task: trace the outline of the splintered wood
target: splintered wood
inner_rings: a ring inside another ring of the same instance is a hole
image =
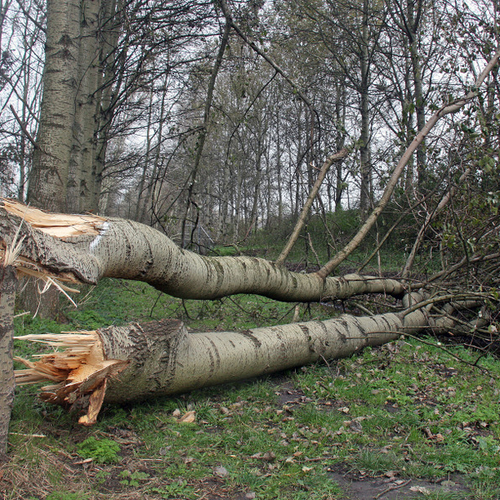
[[[40,293],[50,286],[54,286],[62,292],[69,300],[73,302],[66,292],[75,293],[80,293],[78,289],[70,288],[63,284],[63,282],[79,283],[78,279],[71,273],[65,272],[53,273],[47,268],[20,254],[23,242],[27,236],[19,236],[21,228],[24,223],[49,235],[63,240],[83,234],[98,235],[105,219],[97,216],[91,216],[56,214],[50,214],[34,208],[26,206],[16,201],[0,198],[3,208],[8,212],[22,219],[12,242],[9,246],[0,240],[0,262],[4,262],[4,265],[11,265],[15,266],[19,275],[43,281],[45,285]]]
[[[32,227],[52,236],[63,239],[83,235],[98,235],[100,227],[107,219],[94,215],[51,214],[35,208],[26,206],[16,201],[12,200],[2,199],[3,205],[6,211],[23,219]]]
[[[64,350],[42,355],[37,355],[38,360],[33,362],[18,357],[14,358],[28,368],[15,371],[16,385],[24,385],[50,381],[56,383],[51,385],[43,387],[40,396],[45,401],[62,405],[71,405],[81,398],[90,395],[90,399],[87,414],[80,418],[80,423],[84,425],[92,425],[96,420],[104,398],[108,378],[116,375],[128,365],[127,361],[111,360],[105,360],[99,335],[94,331],[88,332],[33,335],[14,337],[17,339],[43,343],[56,348],[63,348]]]
[[[23,370],[16,370],[16,381],[17,385],[33,384],[50,380],[58,382],[66,380],[71,372],[77,369],[83,364],[87,364],[89,356],[93,346],[99,341],[98,335],[94,332],[80,332],[77,334],[66,332],[62,334],[52,334],[30,335],[15,337],[15,339],[40,343],[57,348],[62,348],[66,349],[63,351],[40,355],[34,355],[40,360],[33,362],[17,357],[15,359],[25,365],[29,369]]]

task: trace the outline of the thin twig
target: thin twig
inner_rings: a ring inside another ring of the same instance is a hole
[[[410,479],[398,485],[394,485],[387,488],[376,496],[373,498],[377,499],[381,497],[391,491],[399,489],[408,485],[412,480],[413,479]]]
[[[484,373],[489,374],[493,379],[497,379],[488,369],[477,365],[477,359],[475,363],[469,362],[461,358],[453,353],[443,346],[433,342],[427,341],[419,337],[403,331],[394,331],[390,333],[398,334],[404,336],[415,339],[420,343],[434,347],[439,349],[446,353],[458,361],[462,363],[471,367],[476,368],[480,370]],[[371,332],[371,334],[387,334],[387,332],[381,332]]]

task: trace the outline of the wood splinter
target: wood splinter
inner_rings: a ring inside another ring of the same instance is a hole
[[[83,397],[90,395],[87,414],[80,417],[79,423],[85,425],[91,425],[95,423],[104,399],[108,377],[115,376],[126,367],[128,363],[124,361],[105,359],[98,333],[94,331],[74,333],[68,332],[58,334],[28,335],[14,338],[21,340],[43,343],[56,348],[65,348],[65,350],[36,356],[40,360],[30,361],[16,356],[15,360],[25,365],[27,369],[15,371],[16,385],[35,384],[49,380],[56,383],[42,387],[42,391],[39,396],[44,401],[65,406],[70,406]]]

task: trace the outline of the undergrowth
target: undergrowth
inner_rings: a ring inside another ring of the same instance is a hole
[[[276,375],[200,390],[175,397],[153,399],[132,405],[105,405],[96,426],[86,429],[77,425],[78,408],[72,413],[36,400],[36,387],[21,388],[17,392],[9,438],[10,461],[3,468],[0,485],[3,498],[52,500],[143,499],[345,499],[350,481],[361,481],[375,489],[377,484],[397,487],[401,498],[443,498],[492,500],[500,497],[500,363],[493,357],[483,356],[476,367],[477,354],[461,346],[447,346],[449,351],[472,364],[461,363],[432,342],[426,345],[409,338],[346,359],[300,368]],[[145,321],[178,316],[192,329],[234,329],[291,322],[295,307],[254,296],[243,295],[214,302],[183,301],[166,297],[145,284],[106,279],[95,290],[84,290],[78,309],[64,309],[67,324],[61,325],[23,316],[16,318],[16,334],[92,329],[133,320]],[[319,306],[301,309],[301,319],[322,319],[342,312],[342,308]],[[40,354],[40,347],[15,341],[16,355]],[[180,417],[190,412],[193,417],[185,424]]]

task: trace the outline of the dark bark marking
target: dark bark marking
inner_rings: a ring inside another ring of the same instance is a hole
[[[127,261],[129,260],[131,255],[132,255],[132,246],[129,239],[127,235],[127,231],[124,231],[122,235],[123,238],[125,242],[126,256],[127,257],[125,257]],[[131,234],[134,234],[134,225],[129,222],[131,221],[127,221],[128,226],[131,227],[132,231]]]
[[[147,258],[145,257],[144,267],[143,268],[139,270],[139,274],[141,277],[145,277],[154,264],[153,250],[152,249],[150,240],[148,238],[144,238],[144,240],[147,246],[148,255]]]
[[[312,338],[310,334],[309,328],[303,324],[299,324],[299,326],[302,331],[303,332],[308,344],[309,350],[310,352],[314,353],[315,351],[312,344]]]
[[[355,317],[351,318],[353,319],[355,323],[357,328],[362,335],[365,336],[367,335],[365,328],[361,325],[360,321]]]
[[[262,345],[260,341],[253,335],[251,330],[248,330],[244,331],[236,332],[238,333],[251,341],[254,345],[256,349],[262,348],[261,347]]]
[[[211,261],[207,259],[205,259],[206,264],[208,269],[209,268],[211,267],[215,268],[216,280],[215,288],[214,291],[216,295],[218,294],[221,287],[223,283],[224,277],[224,268],[221,264],[221,263],[216,260]]]

